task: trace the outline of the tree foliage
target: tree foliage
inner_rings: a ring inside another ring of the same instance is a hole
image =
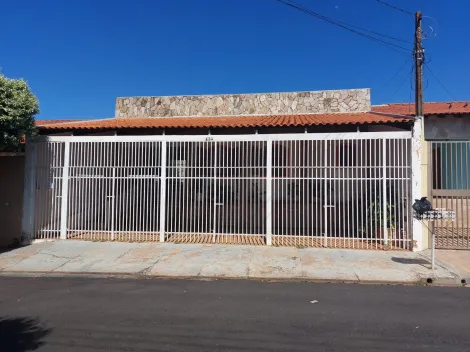
[[[22,79],[9,79],[0,73],[0,151],[17,151],[21,149],[22,141],[26,138],[34,136],[36,132],[34,124],[34,117],[39,111],[39,105],[37,99],[30,89],[26,81]]]

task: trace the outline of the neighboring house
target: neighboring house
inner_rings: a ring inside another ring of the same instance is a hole
[[[420,148],[413,142],[413,106],[398,104],[371,107],[369,89],[354,90],[203,96],[117,98],[115,118],[66,122],[37,122],[44,139],[29,145],[23,229],[33,239],[75,239],[204,243],[228,243],[347,248],[421,250],[428,246],[427,235],[411,216],[412,199],[427,193],[427,185],[412,169],[413,161],[419,163]],[[463,102],[453,105],[425,104],[426,121],[431,121],[447,107],[446,115],[467,113]]]
[[[422,194],[428,196],[432,201],[435,208],[444,208],[456,211],[456,222],[442,221],[436,222],[437,247],[451,249],[470,249],[470,142],[470,102],[434,102],[424,104],[425,121],[424,126],[424,136],[426,141],[422,146],[421,152],[422,156],[422,172],[423,176],[422,189]],[[392,104],[373,107],[372,111],[391,113],[401,115],[409,115],[413,114],[414,105],[406,104]]]

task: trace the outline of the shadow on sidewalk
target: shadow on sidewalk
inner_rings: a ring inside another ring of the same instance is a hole
[[[16,245],[15,243],[15,245],[0,247],[0,255],[4,253],[5,253],[17,250],[22,248],[25,247],[29,246],[29,244],[23,245]]]
[[[44,337],[49,334],[52,330],[41,326],[39,319],[26,317],[4,317],[0,319],[0,351],[17,352],[21,352],[34,351],[41,347],[45,344]]]
[[[391,257],[392,261],[402,264],[409,264],[420,265],[426,268],[429,268],[431,264],[428,260],[420,258],[409,258]]]

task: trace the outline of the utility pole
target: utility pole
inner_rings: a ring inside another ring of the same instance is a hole
[[[412,130],[412,183],[412,199],[421,199],[423,190],[423,180],[422,178],[424,170],[424,175],[429,174],[429,165],[427,165],[427,145],[424,138],[423,83],[423,74],[424,52],[422,46],[422,31],[421,27],[422,15],[418,10],[415,15],[415,43],[414,47],[415,71],[415,117]],[[412,232],[414,249],[421,250],[425,247],[425,238],[427,234],[423,230],[422,224],[417,219],[413,219]]]
[[[423,71],[424,51],[422,45],[422,27],[421,29],[422,16],[421,12],[417,11],[415,15],[415,43],[414,48],[415,70],[415,109],[416,107],[415,115],[418,117],[423,117]]]

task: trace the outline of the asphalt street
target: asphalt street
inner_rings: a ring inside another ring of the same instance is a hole
[[[470,351],[470,289],[464,288],[305,283],[282,283],[243,281],[205,281],[185,280],[0,277],[0,352],[45,351],[332,351]]]

